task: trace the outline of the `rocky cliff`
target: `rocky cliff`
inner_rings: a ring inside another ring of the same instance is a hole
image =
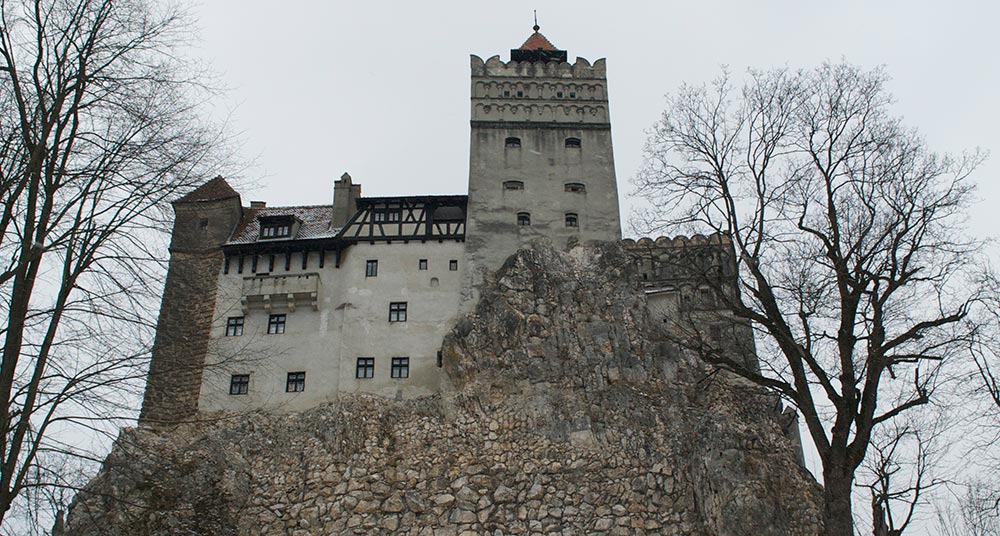
[[[345,396],[338,403],[295,414],[221,414],[159,434],[143,429],[124,430],[101,472],[79,496],[68,517],[66,532],[72,535],[312,535],[389,533],[421,535],[532,534],[809,535],[818,533],[820,488],[795,462],[795,451],[783,437],[769,395],[725,374],[712,374],[696,361],[665,350],[647,311],[630,259],[617,245],[558,252],[540,242],[513,255],[484,290],[476,311],[457,325],[444,343],[444,370],[449,386],[440,396],[399,401],[367,396]]]

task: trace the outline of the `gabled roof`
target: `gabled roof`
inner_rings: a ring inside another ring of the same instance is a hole
[[[521,46],[519,50],[546,50],[553,51],[558,50],[547,38],[536,30]]]
[[[217,176],[186,195],[175,201],[175,203],[180,203],[206,201],[213,201],[239,197],[239,195],[228,183],[222,176]]]

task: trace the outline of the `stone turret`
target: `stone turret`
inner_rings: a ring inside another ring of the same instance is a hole
[[[213,316],[218,280],[224,261],[221,246],[229,237],[241,219],[242,211],[240,196],[222,177],[216,177],[173,203],[175,218],[170,248],[170,261],[152,354],[149,376],[139,421],[141,425],[170,425],[191,419],[197,411],[199,394]]]
[[[474,54],[471,58],[471,81],[472,85],[468,231],[465,241],[471,289],[480,286],[485,273],[496,269],[519,247],[539,236],[549,237],[559,248],[574,243],[618,240],[621,236],[617,188],[611,139],[605,62],[602,58],[593,64],[580,57],[572,65],[566,61],[567,52],[556,47],[536,29],[520,48],[511,50],[511,62],[503,63],[497,55],[484,61]]]

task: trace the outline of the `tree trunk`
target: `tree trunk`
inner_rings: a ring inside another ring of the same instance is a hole
[[[845,471],[828,470],[824,470],[824,536],[854,536],[851,498],[853,474]]]

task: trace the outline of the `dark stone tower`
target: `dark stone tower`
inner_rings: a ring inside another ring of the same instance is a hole
[[[240,195],[221,177],[217,177],[173,203],[175,218],[170,249],[170,260],[153,349],[147,385],[139,421],[140,425],[169,425],[191,419],[197,411],[203,368],[212,326],[218,281],[224,260],[221,247],[227,240],[240,220],[242,213]]]

